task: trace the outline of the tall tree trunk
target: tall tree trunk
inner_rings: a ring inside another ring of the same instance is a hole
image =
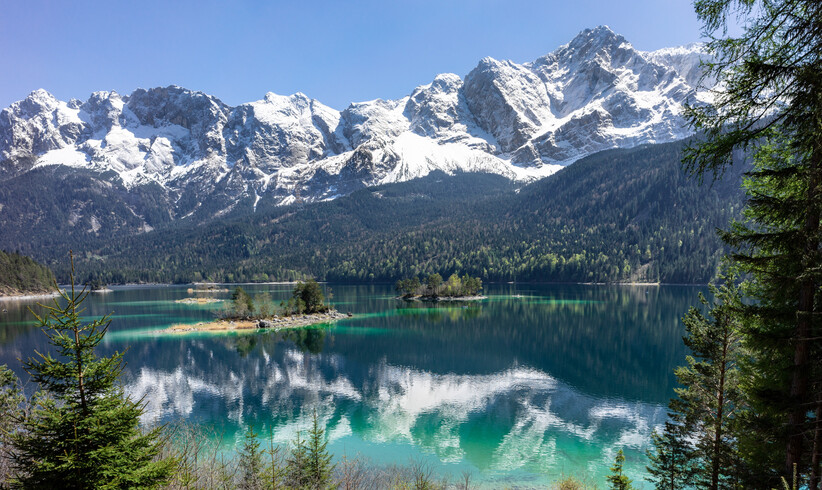
[[[786,475],[791,475],[795,464],[802,472],[803,443],[807,408],[805,404],[808,395],[810,338],[812,329],[814,306],[814,297],[818,284],[812,279],[804,279],[800,287],[795,338],[794,361],[790,395],[791,409],[788,421],[788,438],[785,467]],[[805,237],[805,247],[802,263],[802,272],[804,273],[816,265],[819,248],[818,236],[820,215],[817,199],[822,150],[815,148],[811,158],[809,173],[808,197],[808,208],[803,229]]]
[[[822,416],[822,401],[817,396],[817,403],[815,413],[815,425],[811,465],[811,476],[809,484],[809,490],[818,490],[820,474],[819,475],[820,463],[820,444],[822,444],[822,423],[820,423],[820,419]]]
[[[725,394],[724,389],[727,366],[727,361],[729,342],[729,335],[726,329],[723,340],[722,353],[720,368],[720,377],[718,389],[717,412],[714,427],[714,451],[711,474],[711,490],[718,490],[719,473],[721,467],[720,463],[723,420],[724,412]],[[724,318],[720,321],[727,322]]]

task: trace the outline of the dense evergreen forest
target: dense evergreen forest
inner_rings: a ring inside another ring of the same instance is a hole
[[[0,251],[0,296],[47,293],[55,290],[54,276],[50,269],[26,256],[15,253]]]
[[[683,142],[603,152],[584,159],[543,180],[520,187],[501,177],[481,174],[433,175],[414,181],[366,189],[333,201],[268,209],[205,224],[177,222],[148,233],[130,236],[74,238],[80,269],[88,275],[81,280],[97,280],[106,283],[141,282],[238,281],[294,280],[309,277],[332,281],[391,281],[415,275],[466,273],[490,281],[593,282],[642,281],[672,283],[708,283],[724,250],[715,232],[739,214],[744,199],[740,184],[743,165],[732,166],[719,181],[700,183],[685,176],[680,165]],[[57,247],[71,244],[56,242],[44,247],[41,258],[47,260],[61,278],[67,274],[64,257]]]

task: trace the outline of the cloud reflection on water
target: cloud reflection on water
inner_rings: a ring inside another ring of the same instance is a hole
[[[310,426],[312,410],[316,408],[332,442],[351,437],[374,444],[409,444],[426,453],[435,454],[443,463],[466,461],[484,470],[504,472],[526,468],[557,473],[568,467],[568,459],[581,458],[579,451],[590,456],[585,464],[592,469],[611,462],[616,447],[645,451],[651,430],[665,420],[665,409],[657,405],[591,397],[539,370],[517,365],[492,375],[440,374],[382,362],[366,367],[367,373],[346,372],[347,362],[340,354],[322,355],[288,348],[245,359],[243,370],[199,370],[193,362],[170,371],[142,367],[125,388],[132,397],[144,399],[147,404],[143,422],[159,422],[176,418],[214,420],[207,412],[216,410],[239,428],[251,423],[273,426],[272,437],[276,443],[286,443]],[[490,455],[489,461],[479,461],[472,446],[483,445]],[[471,432],[485,433],[479,442],[472,439]]]

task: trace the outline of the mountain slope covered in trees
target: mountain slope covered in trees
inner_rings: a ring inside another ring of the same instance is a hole
[[[584,159],[546,179],[517,189],[508,179],[486,174],[434,175],[408,182],[368,188],[329,202],[282,207],[196,227],[170,227],[122,240],[88,244],[81,269],[102,282],[185,282],[194,280],[251,281],[294,279],[310,276],[331,281],[388,281],[430,272],[467,273],[491,281],[601,282],[640,281],[675,283],[708,283],[724,250],[715,232],[739,213],[744,198],[739,186],[743,165],[734,166],[719,181],[700,183],[686,176],[679,165],[683,142],[603,152]],[[63,275],[58,262],[53,265]]]
[[[54,275],[48,267],[36,262],[30,258],[16,253],[10,253],[0,250],[0,296],[5,296],[46,293],[55,291]]]

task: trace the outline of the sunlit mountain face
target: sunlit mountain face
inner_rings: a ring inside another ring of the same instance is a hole
[[[212,95],[175,86],[139,89],[128,95],[99,90],[84,100],[61,101],[42,89],[0,111],[0,183],[36,170],[37,179],[67,179],[66,175],[81,176],[84,185],[109,189],[108,195],[133,212],[118,215],[116,222],[74,206],[75,222],[96,232],[101,228],[122,227],[141,233],[173,220],[216,218],[240,209],[256,210],[258,206],[333,199],[364,187],[410,180],[435,172],[487,172],[521,182],[538,180],[583,157],[602,150],[678,140],[691,134],[682,114],[683,103],[699,104],[710,100],[711,80],[700,80],[704,48],[698,44],[649,52],[637,51],[628,40],[604,26],[584,30],[566,44],[533,61],[521,63],[484,57],[468,74],[443,73],[399,99],[357,102],[339,111],[301,93],[291,95],[261,94],[262,99],[232,107]]]

